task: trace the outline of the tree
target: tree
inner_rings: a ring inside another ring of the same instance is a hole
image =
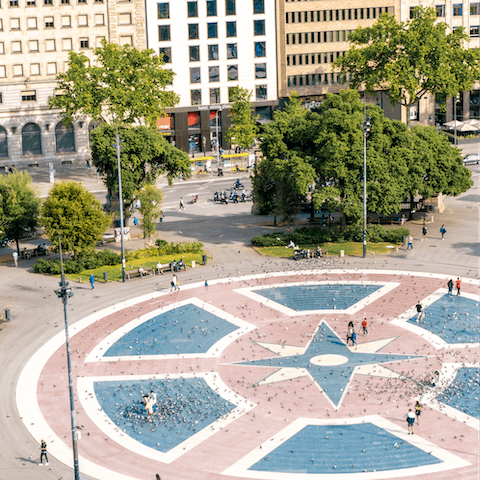
[[[144,238],[148,238],[149,241],[151,236],[155,231],[156,224],[155,221],[162,212],[163,192],[152,185],[147,184],[144,188],[136,193],[136,197],[141,203],[139,210],[143,217]]]
[[[251,148],[254,142],[258,132],[258,127],[255,121],[258,117],[254,117],[252,114],[251,100],[252,92],[247,89],[239,87],[234,87],[232,96],[233,102],[230,110],[230,114],[232,125],[229,129],[226,136],[229,144],[233,143],[244,149]]]
[[[129,124],[143,124],[154,126],[158,118],[164,114],[164,109],[176,105],[180,98],[172,91],[167,91],[166,86],[171,84],[175,74],[170,70],[164,68],[163,56],[158,56],[150,49],[140,51],[128,45],[120,46],[103,40],[101,46],[94,49],[95,59],[91,60],[83,53],[70,52],[67,72],[57,75],[57,85],[54,96],[49,98],[49,107],[62,109],[64,119],[70,121],[79,116],[88,117],[108,123]]]
[[[100,201],[79,183],[71,181],[64,181],[53,185],[41,209],[41,218],[50,241],[58,247],[60,236],[63,251],[72,254],[76,259],[78,255],[91,253],[105,231],[110,222],[109,216],[103,212]]]
[[[461,26],[449,33],[447,23],[439,22],[434,8],[416,7],[412,19],[400,23],[392,16],[385,14],[371,27],[359,27],[349,35],[349,40],[353,45],[344,55],[337,58],[334,64],[342,74],[350,75],[350,84],[354,89],[363,86],[369,94],[382,89],[388,91],[392,104],[399,103],[408,108],[418,102],[425,94],[430,93],[442,102],[462,91],[469,90],[480,74],[480,50],[465,48],[464,44],[469,38]]]
[[[29,233],[31,234],[37,226],[40,212],[40,202],[31,186],[31,177],[25,172],[21,172],[0,177],[0,233],[2,236],[16,241],[17,251],[19,254],[19,240]]]
[[[129,209],[135,198],[135,193],[148,184],[154,184],[159,175],[166,174],[170,186],[174,178],[182,174],[185,178],[190,175],[190,163],[187,154],[179,150],[168,142],[159,132],[152,128],[139,126],[130,128],[124,127],[118,127],[121,144],[120,156],[123,198],[125,212]],[[105,175],[104,182],[110,194],[116,193],[118,196],[118,171],[116,147],[116,127],[104,124],[92,131],[92,159],[100,174]]]

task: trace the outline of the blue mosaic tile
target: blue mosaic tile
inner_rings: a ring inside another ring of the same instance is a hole
[[[366,285],[338,284],[333,285],[313,285],[293,286],[275,287],[255,290],[255,293],[268,299],[276,302],[295,311],[322,310],[345,310],[380,289],[384,285]]]
[[[210,388],[203,378],[189,378],[185,379],[147,380],[112,381],[95,382],[94,389],[96,397],[103,410],[114,423],[127,435],[145,445],[161,452],[167,452],[193,435],[233,410],[236,406],[223,398]],[[148,419],[142,403],[142,396],[149,394],[152,389],[157,395],[157,412]]]
[[[249,468],[249,470],[267,472],[299,474],[339,474],[394,470],[443,463],[439,459],[371,423],[338,426],[334,425],[308,425]]]
[[[167,311],[144,322],[126,334],[108,349],[104,356],[127,356],[150,355],[179,354],[197,354],[204,353],[219,340],[237,329],[237,326],[223,319],[192,304],[189,304]]]
[[[438,401],[476,418],[480,420],[480,376],[478,368],[460,368],[453,382],[438,397]]]
[[[409,319],[408,322],[421,327],[433,333],[441,338],[446,342],[450,344],[461,343],[477,343],[480,341],[479,334],[480,330],[479,317],[479,301],[460,296],[450,296],[446,294],[441,297],[429,306],[425,308],[425,318],[416,322],[416,315]]]

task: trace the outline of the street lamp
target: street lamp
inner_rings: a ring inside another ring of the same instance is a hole
[[[364,140],[363,159],[363,224],[363,258],[367,257],[366,256],[367,232],[367,208],[366,171],[366,146],[367,136],[370,130],[371,125],[370,121],[371,117],[366,116],[366,112],[365,95],[364,97],[364,119],[363,123],[359,125],[362,128]]]
[[[118,130],[118,121],[116,127],[116,145],[117,161],[118,175],[119,197],[120,220],[121,234],[121,244],[122,266],[122,281],[125,282],[126,280],[126,263],[125,258],[124,235],[124,225],[123,204],[122,185],[121,174],[120,151],[120,140]]]
[[[77,435],[77,431],[75,419],[75,410],[73,390],[73,385],[71,365],[70,354],[69,336],[67,312],[67,302],[68,298],[73,296],[72,290],[68,287],[69,283],[66,281],[63,268],[63,260],[61,242],[60,236],[59,239],[59,243],[61,267],[61,273],[60,290],[56,290],[55,292],[59,298],[62,298],[64,309],[65,334],[66,340],[67,365],[69,388],[70,406],[71,422],[72,442],[74,465],[74,480],[80,480],[79,471],[78,452]]]
[[[456,94],[454,97],[454,142],[455,148],[457,145],[457,123],[456,125],[457,118],[456,107],[459,96],[459,94]]]
[[[222,111],[222,108],[221,108],[217,110],[215,118],[216,118],[216,143],[217,149],[216,153],[217,161],[217,170],[219,170],[219,152],[220,148],[219,141],[219,115]]]

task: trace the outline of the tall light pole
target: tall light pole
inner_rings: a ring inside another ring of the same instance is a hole
[[[125,282],[126,280],[126,263],[125,258],[124,235],[124,225],[123,204],[122,185],[121,174],[120,151],[120,140],[118,130],[118,121],[116,124],[116,146],[117,160],[118,176],[119,198],[120,221],[121,233],[121,244],[122,266],[122,281]]]
[[[217,149],[216,153],[217,161],[217,170],[219,170],[219,152],[220,148],[219,139],[219,115],[222,111],[222,108],[221,108],[217,110],[216,115],[216,143]]]
[[[73,385],[71,365],[70,355],[69,334],[67,312],[67,302],[68,298],[73,296],[72,290],[68,287],[69,283],[66,281],[63,268],[63,260],[61,244],[61,240],[59,236],[59,242],[61,266],[61,273],[60,290],[55,291],[58,297],[62,298],[64,309],[65,334],[66,340],[67,365],[69,388],[71,422],[72,442],[74,466],[74,480],[80,480],[79,469],[77,435],[75,417],[75,410],[73,390]]]
[[[366,256],[367,236],[367,193],[366,184],[367,180],[366,171],[366,146],[367,136],[370,130],[371,125],[370,121],[370,117],[366,117],[366,111],[365,94],[364,96],[364,120],[360,127],[362,128],[364,140],[363,159],[363,258],[367,257]]]
[[[457,145],[457,124],[456,126],[457,118],[456,107],[458,98],[458,94],[456,95],[455,95],[453,99],[454,103],[454,142],[455,148]]]

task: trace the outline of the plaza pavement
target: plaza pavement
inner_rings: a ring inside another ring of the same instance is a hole
[[[209,222],[189,228],[180,215],[173,212],[162,226],[163,236],[168,239],[174,239],[180,223],[185,238],[199,238],[214,257],[207,266],[182,272],[180,279],[183,285],[194,282],[270,272],[299,271],[316,268],[367,269],[411,272],[438,273],[454,277],[478,279],[478,168],[474,168],[475,187],[458,198],[446,200],[446,213],[435,215],[435,224],[429,224],[431,233],[428,242],[420,242],[421,222],[409,225],[414,235],[414,250],[407,252],[402,249],[387,256],[360,258],[345,258],[334,263],[314,262],[295,262],[283,259],[264,259],[246,245],[253,232],[274,231],[273,227],[254,218],[254,227],[244,227],[252,217],[231,216],[218,223],[215,234]],[[39,455],[38,444],[31,435],[18,415],[15,396],[17,381],[28,360],[63,328],[63,314],[61,302],[52,291],[58,286],[58,279],[33,275],[30,270],[31,262],[22,262],[17,270],[8,262],[0,266],[0,283],[2,307],[9,308],[14,318],[10,323],[0,325],[0,363],[2,370],[0,381],[0,432],[2,447],[0,451],[0,480],[49,479],[72,478],[71,470],[51,456],[49,467],[37,467]],[[121,284],[116,283],[98,284],[93,292],[85,285],[74,284],[75,295],[69,302],[68,315],[72,325],[91,314],[129,299],[133,299],[149,292],[158,292],[169,287],[170,275],[152,277]],[[441,241],[438,231],[443,222],[447,228],[446,240]],[[180,480],[183,478],[170,475],[164,478]],[[477,470],[462,478],[473,478]],[[83,475],[84,478],[102,478]],[[52,401],[52,410],[56,408]],[[26,402],[35,400],[27,398]]]

